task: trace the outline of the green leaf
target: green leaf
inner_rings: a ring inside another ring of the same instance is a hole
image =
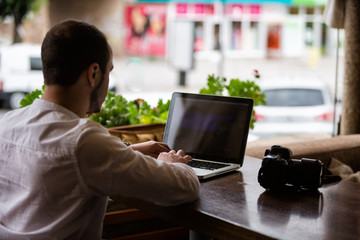
[[[224,91],[227,90],[227,95],[231,96],[236,97],[250,98],[254,100],[254,106],[263,105],[267,104],[265,98],[266,98],[265,94],[261,92],[260,86],[256,84],[255,80],[260,79],[260,75],[258,71],[254,70],[253,74],[255,79],[254,81],[249,80],[243,81],[239,79],[230,79],[229,85],[224,77],[221,79],[213,75],[209,75],[207,81],[207,87],[202,88],[199,93],[202,94],[219,95],[223,95]],[[250,126],[252,130],[256,121],[255,114],[253,110]]]
[[[20,102],[20,108],[27,106],[32,104],[35,99],[41,98],[43,94],[44,89],[44,85],[42,88],[43,90],[41,90],[37,89],[26,95]]]
[[[214,74],[212,75],[208,75],[207,84],[207,88],[203,88],[200,90],[200,94],[218,95],[222,95],[223,91],[225,87],[226,78],[224,78],[220,79],[219,77],[215,77]]]

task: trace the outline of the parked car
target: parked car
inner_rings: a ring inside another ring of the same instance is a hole
[[[3,104],[2,105],[6,107],[17,108],[21,99],[29,92],[41,87],[43,84],[42,66],[40,54],[42,48],[37,44],[16,44],[12,45],[8,45],[0,47],[0,100]]]
[[[41,44],[15,44],[13,45],[8,45],[0,47],[0,106],[9,107],[14,109],[20,106],[20,101],[24,98],[26,94],[37,89],[41,89],[44,81],[42,72],[41,51]],[[109,90],[116,91],[116,83],[113,76],[110,74]]]
[[[260,137],[270,137],[280,135],[316,133],[327,133],[331,134],[333,131],[334,109],[333,102],[328,89],[324,83],[317,80],[287,81],[268,81],[264,80],[260,85],[261,89],[266,95],[267,105],[262,105],[255,108],[257,122],[255,123],[255,127],[250,133]]]

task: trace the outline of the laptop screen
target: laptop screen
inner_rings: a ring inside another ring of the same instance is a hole
[[[180,93],[174,93],[172,97],[164,138],[164,142],[168,144],[170,148],[175,150],[182,149],[194,158],[221,162],[234,163],[242,165],[246,145],[253,105],[253,99],[230,97],[214,96],[198,94]]]

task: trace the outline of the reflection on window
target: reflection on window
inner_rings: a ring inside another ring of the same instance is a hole
[[[264,92],[266,96],[267,106],[313,106],[320,105],[324,104],[324,101],[322,93],[320,90],[308,89],[274,89],[270,90],[265,90]]]

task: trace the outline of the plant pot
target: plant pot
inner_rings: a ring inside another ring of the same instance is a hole
[[[123,142],[127,142],[131,144],[139,143],[153,140],[161,142],[163,138],[165,128],[165,124],[147,124],[143,125],[131,125],[123,126],[108,128],[109,133],[114,136],[119,137]]]

